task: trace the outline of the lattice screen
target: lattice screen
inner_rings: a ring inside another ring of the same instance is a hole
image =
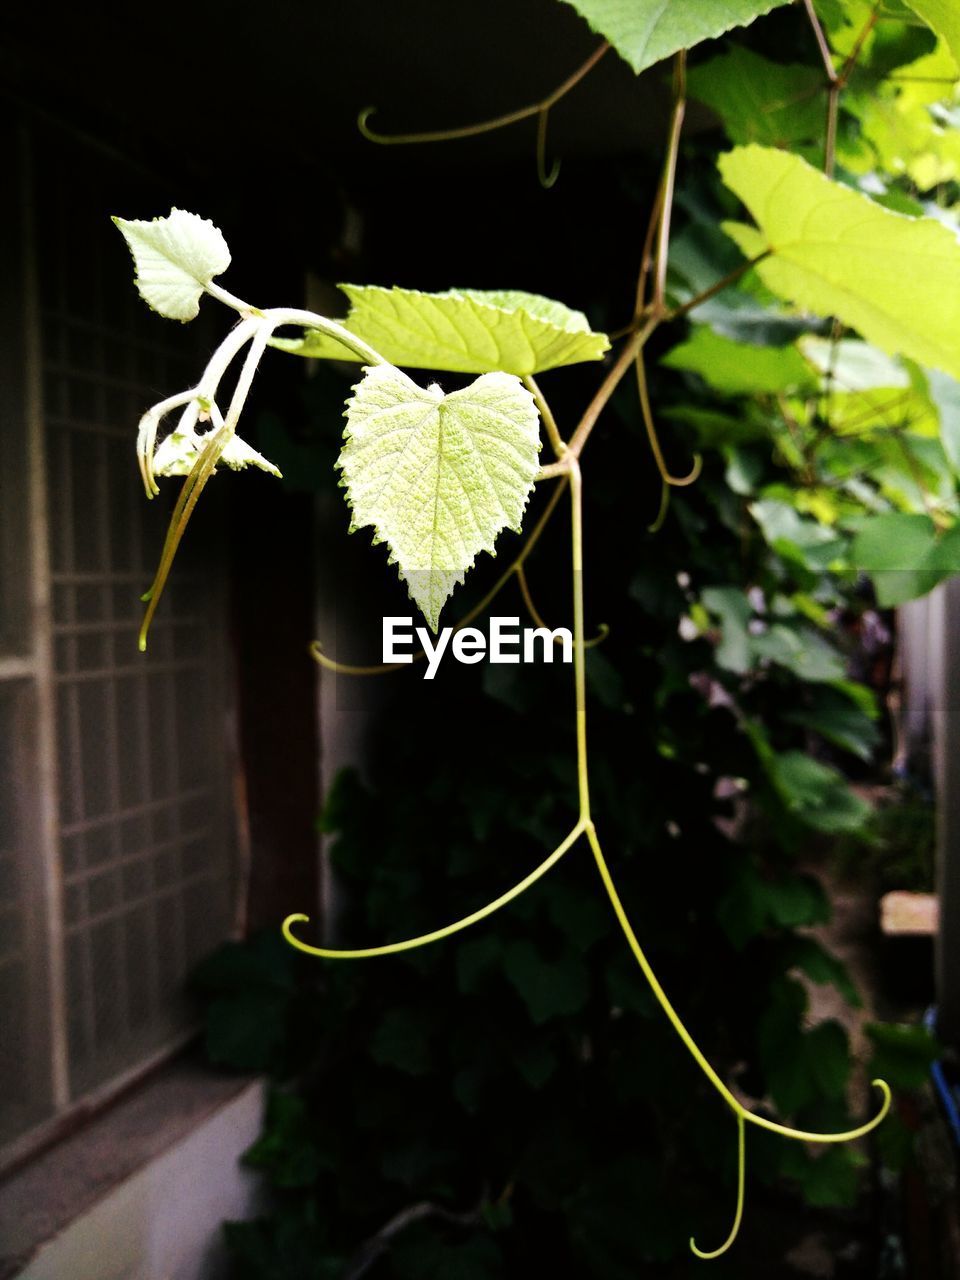
[[[45,901],[58,918],[47,922],[62,944],[61,971],[49,985],[50,1053],[59,1041],[66,1082],[48,1104],[60,1108],[139,1064],[182,1036],[188,1016],[182,990],[184,977],[200,955],[228,931],[234,880],[226,739],[229,680],[224,673],[224,557],[199,520],[155,623],[147,655],[137,653],[139,595],[148,584],[163,535],[166,511],[144,500],[131,450],[138,415],[158,396],[187,385],[196,372],[198,352],[189,331],[150,315],[132,292],[129,261],[105,214],[131,193],[129,180],[110,182],[111,167],[46,141],[33,147],[42,390],[41,422],[46,513],[34,533],[47,539],[48,559],[47,663],[50,697],[56,797],[54,890]],[[42,1011],[26,1009],[20,970],[0,970],[0,1019],[6,1045],[36,1045],[23,1020],[44,1024]],[[0,871],[30,857],[30,851],[0,827]],[[0,768],[15,734],[0,700]],[[160,211],[155,193],[140,199],[136,212]],[[0,1056],[0,1088],[13,1066]],[[52,1074],[38,1062],[38,1078]]]

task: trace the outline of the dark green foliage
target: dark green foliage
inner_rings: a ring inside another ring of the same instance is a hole
[[[273,1098],[264,1135],[247,1157],[274,1189],[275,1208],[268,1220],[229,1228],[239,1277],[336,1276],[396,1214],[425,1201],[438,1208],[391,1239],[372,1275],[498,1277],[553,1271],[624,1280],[645,1266],[666,1268],[732,1196],[734,1120],[704,1083],[652,1000],[604,903],[588,850],[578,845],[550,876],[496,918],[440,945],[396,957],[354,963],[302,962],[304,974],[321,984],[298,1047],[284,1062],[289,1083]],[[790,571],[751,525],[712,462],[695,491],[676,504],[669,533],[623,549],[617,515],[625,481],[611,451],[598,448],[586,523],[594,563],[587,613],[611,624],[609,639],[590,655],[593,803],[627,908],[676,1005],[722,1072],[803,1127],[844,1128],[850,1055],[839,1025],[806,1026],[806,996],[794,973],[856,995],[842,965],[796,928],[827,920],[830,908],[808,857],[826,830],[847,830],[857,802],[837,771],[811,758],[814,724],[834,712],[861,761],[870,732],[869,699],[841,684],[803,683],[793,668],[769,662],[740,675],[721,662],[724,636],[711,628],[684,641],[676,622],[711,583],[787,593]],[[372,761],[373,794],[351,773],[339,778],[322,817],[345,899],[338,939],[346,946],[388,941],[437,926],[481,904],[530,869],[573,823],[573,749],[568,668],[450,667],[427,685],[415,670],[388,683]],[[850,1202],[864,1155],[847,1147],[818,1155],[750,1131],[751,1183],[792,1183],[815,1206]],[[236,992],[205,978],[215,997],[208,1035],[215,1058],[228,1059],[252,1019],[247,1003],[291,988],[266,948],[262,983],[232,960]],[[560,518],[529,566],[543,612],[563,618],[566,594],[547,566],[566,549]],[[629,401],[622,403],[629,450],[643,447]],[[747,798],[734,843],[716,825],[741,810]],[[843,661],[842,632],[828,641]]]
[[[865,615],[877,618],[857,567],[885,569],[885,540],[863,532],[865,509],[887,511],[906,473],[953,485],[930,442],[882,422],[860,436],[833,434],[815,394],[806,400],[797,431],[778,409],[777,370],[785,364],[793,392],[799,355],[775,355],[802,333],[830,334],[830,325],[788,312],[750,274],[697,310],[694,320],[723,339],[705,364],[656,361],[686,330],[651,343],[647,373],[669,464],[681,472],[695,447],[706,453],[698,484],[675,494],[661,533],[641,532],[657,513],[661,494],[632,386],[620,386],[584,457],[588,634],[606,622],[610,636],[588,655],[592,808],[627,911],[676,1008],[722,1076],[768,1112],[804,1129],[847,1129],[850,1045],[838,1021],[809,1025],[806,979],[859,1002],[848,972],[804,930],[829,920],[829,901],[815,871],[840,838],[850,867],[876,856],[869,808],[847,777],[875,779],[888,734],[857,643]],[[673,1034],[625,947],[584,844],[576,846],[550,875],[494,919],[431,948],[366,962],[276,962],[270,944],[258,941],[207,966],[208,1044],[214,1061],[271,1068],[277,1080],[263,1136],[247,1156],[274,1192],[269,1216],[227,1228],[240,1280],[334,1280],[372,1262],[371,1275],[396,1280],[473,1280],[570,1274],[598,1280],[689,1274],[688,1237],[725,1232],[735,1180],[735,1123]],[[458,667],[448,663],[428,685],[417,669],[388,678],[366,784],[342,774],[322,815],[344,904],[334,945],[369,946],[431,930],[482,905],[534,867],[575,821],[573,698],[568,667]],[[689,147],[681,161],[667,284],[671,303],[684,303],[741,262],[719,224],[738,210],[713,175],[717,139]],[[797,5],[779,17],[796,65],[778,69],[758,34],[756,54],[716,53],[690,76],[693,91],[749,132],[751,101],[723,76],[753,74],[775,107],[763,131],[804,143],[823,108],[784,112],[776,76],[802,94],[823,75]],[[750,1129],[747,1156],[752,1200],[797,1196],[815,1208],[851,1204],[870,1148],[833,1146],[817,1151]],[[272,420],[269,451],[292,481],[325,489],[339,436],[343,386],[326,370],[315,382],[295,440]],[[562,509],[527,566],[537,605],[553,626],[569,618],[568,544]],[[912,1088],[926,1073],[931,1045],[915,1031],[874,1027],[875,1073]],[[582,368],[543,383],[559,422],[575,423],[597,380]],[[616,328],[633,293],[618,279],[598,281],[590,317]],[[505,534],[494,565],[478,566],[456,603],[462,616],[520,545]],[[886,37],[870,47],[870,75],[918,56],[908,31],[893,52]],[[615,215],[624,226],[643,226],[654,180],[632,200],[630,175]],[[779,1239],[762,1257],[761,1275],[777,1274]],[[841,115],[841,142],[856,143],[856,121]],[[882,518],[914,525],[927,517],[894,512]],[[760,371],[748,367],[751,349],[767,348]],[[748,1274],[726,1259],[711,1274]],[[537,492],[525,521],[529,529],[545,497]],[[852,545],[877,563],[859,567]],[[931,581],[952,566],[930,563]]]

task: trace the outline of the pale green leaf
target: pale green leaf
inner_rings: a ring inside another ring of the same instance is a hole
[[[385,541],[411,596],[435,631],[442,606],[482,551],[491,552],[502,528],[518,530],[537,470],[540,445],[538,414],[532,397],[515,377],[502,373],[484,374],[467,387],[445,395],[438,386],[422,388],[400,370],[386,365],[368,369],[347,404],[345,443],[338,462],[353,514],[352,529],[372,525],[376,542]]]
[[[774,63],[739,45],[706,63],[692,68],[688,73],[687,84],[689,95],[712,108],[721,119],[728,135],[734,143],[757,142],[777,146],[783,146],[818,138],[823,128],[824,108],[823,76],[821,71],[809,66]]]
[[[208,439],[195,433],[174,430],[165,438],[156,451],[153,462],[153,474],[161,476],[188,475],[202,450]],[[217,461],[235,470],[243,470],[251,465],[281,478],[281,473],[277,467],[235,434],[228,442]]]
[[[910,8],[924,20],[932,30],[945,39],[956,62],[960,65],[960,7],[955,0],[908,0]]]
[[[724,182],[742,199],[761,229],[728,223],[725,228],[749,257],[770,250],[755,270],[772,291],[799,306],[824,316],[835,315],[885,352],[907,355],[921,363],[960,375],[960,242],[949,229],[931,218],[913,218],[881,208],[867,197],[829,180],[799,157],[751,144],[722,156],[719,163]]]
[[[395,365],[467,373],[502,371],[522,377],[565,365],[602,358],[610,346],[606,335],[592,332],[585,316],[553,300],[520,291],[459,289],[433,294],[413,290],[344,284],[340,286],[352,305],[344,325]],[[275,339],[273,345],[289,352],[311,358],[354,360],[360,358],[329,337],[310,330],[302,339]]]
[[[716,333],[712,328],[699,325],[694,327],[689,338],[666,354],[661,361],[666,367],[698,374],[713,389],[725,395],[770,394],[800,390],[816,390],[816,380],[810,367],[795,347],[760,347],[736,341]]]
[[[221,232],[213,223],[194,214],[173,208],[167,217],[129,221],[114,216],[114,222],[123,235],[134,259],[137,289],[146,303],[161,315],[184,322],[194,319],[198,312],[200,297],[208,285],[229,266],[231,259],[229,249]]]
[[[629,64],[637,74],[681,49],[688,49],[707,39],[716,37],[733,28],[749,25],[757,18],[782,4],[784,0],[645,0],[565,0],[585,19],[592,30],[604,37]]]

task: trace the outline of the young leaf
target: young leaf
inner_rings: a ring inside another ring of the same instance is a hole
[[[376,349],[393,364],[405,367],[471,373],[501,371],[522,377],[572,363],[601,359],[610,345],[606,335],[592,332],[585,316],[553,300],[520,291],[460,289],[431,294],[413,290],[341,284],[352,306],[344,325]],[[333,339],[312,330],[300,339],[274,339],[273,346],[306,357],[345,360],[360,359]]]
[[[960,346],[955,339],[960,323],[960,242],[947,227],[929,218],[913,218],[883,209],[870,199],[826,178],[801,158],[777,150],[749,144],[720,157],[719,167],[725,183],[739,196],[759,224],[760,230],[741,224],[725,224],[725,229],[748,256],[769,252],[756,268],[764,283],[777,294],[820,315],[835,315],[885,352],[905,354],[921,363],[960,375]]]
[[[575,8],[593,30],[605,38],[630,65],[637,74],[681,49],[688,49],[704,40],[718,36],[734,27],[749,25],[759,16],[782,4],[785,0],[670,0],[669,4],[661,0],[563,0]]]
[[[128,221],[115,216],[113,220],[123,235],[134,259],[137,289],[146,303],[164,317],[187,322],[197,316],[201,294],[212,280],[229,266],[231,259],[229,249],[221,232],[213,223],[194,214],[173,208],[168,216],[152,220]]]
[[[196,461],[198,454],[207,440],[193,432],[182,432],[174,430],[161,443],[154,456],[153,470],[155,475],[188,475]],[[281,473],[275,465],[235,434],[223,449],[218,461],[234,470],[241,470],[252,465],[281,479]]]
[[[353,514],[352,529],[373,525],[376,542],[386,541],[410,593],[433,630],[437,630],[441,607],[482,550],[492,552],[496,537],[505,526],[518,531],[538,467],[539,419],[532,397],[517,379],[505,373],[484,374],[467,387],[446,395],[436,385],[424,389],[396,368],[385,365],[368,369],[347,405],[346,441],[338,462]]]

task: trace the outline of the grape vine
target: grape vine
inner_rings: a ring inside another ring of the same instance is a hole
[[[959,377],[960,242],[942,222],[920,210],[896,210],[833,176],[839,164],[855,160],[840,131],[842,102],[849,88],[862,123],[868,111],[855,77],[887,15],[882,5],[851,0],[831,27],[812,0],[803,1],[826,77],[814,90],[826,96],[820,172],[801,155],[745,133],[742,103],[727,104],[725,122],[736,146],[720,159],[720,176],[755,222],[723,224],[744,257],[728,274],[682,296],[672,296],[668,276],[676,178],[689,85],[686,48],[758,17],[778,0],[713,0],[675,5],[671,15],[650,20],[649,5],[568,0],[605,39],[559,88],[528,107],[454,130],[391,136],[370,129],[371,108],[361,114],[360,129],[371,142],[394,145],[461,139],[528,119],[537,120],[536,163],[541,183],[551,186],[558,172],[545,164],[548,112],[614,49],[639,72],[664,56],[673,56],[673,93],[664,160],[640,255],[634,316],[615,339],[623,343],[582,416],[565,439],[536,376],[564,364],[604,359],[611,341],[562,304],[524,293],[453,290],[443,294],[346,286],[352,309],[343,323],[301,309],[252,307],[215,283],[231,259],[220,230],[181,209],[153,222],[116,220],[134,256],[139,290],[147,303],[170,319],[192,320],[205,293],[238,315],[195,386],[159,402],[141,420],[136,452],[147,497],[157,494],[157,475],[185,474],[147,603],[139,644],[145,649],[150,626],[191,514],[219,464],[277,469],[235,434],[252,384],[268,345],[307,358],[355,359],[363,370],[346,410],[347,426],[340,466],[355,527],[372,526],[434,631],[446,601],[482,551],[490,552],[503,528],[519,529],[534,484],[553,484],[551,497],[514,560],[479,605],[456,624],[468,626],[515,577],[529,615],[541,626],[524,565],[565,494],[570,509],[577,820],[565,837],[533,871],[490,902],[453,923],[401,941],[356,949],[336,949],[305,942],[294,930],[309,917],[294,913],[282,925],[287,941],[302,952],[330,960],[359,960],[405,952],[452,936],[508,906],[586,840],[608,901],[642,976],[679,1039],[737,1121],[736,1205],[728,1237],[712,1251],[689,1245],[702,1260],[721,1256],[735,1241],[744,1212],[747,1126],[753,1125],[798,1142],[847,1143],[870,1134],[890,1111],[891,1088],[876,1078],[881,1104],[872,1119],[842,1132],[816,1133],[779,1123],[746,1107],[708,1061],[659,982],[619,896],[591,813],[585,654],[605,633],[587,639],[584,608],[583,454],[592,432],[619,385],[632,370],[662,497],[651,530],[664,524],[671,490],[695,484],[702,466],[698,453],[685,474],[673,474],[666,464],[648,385],[646,351],[653,334],[741,288],[778,304],[777,319],[823,317],[830,337],[811,340],[794,362],[777,359],[772,382],[745,389],[773,393],[788,441],[781,450],[819,493],[816,453],[830,432],[888,428],[891,403],[900,409],[924,377],[928,404],[937,373]],[[951,570],[956,512],[930,492],[919,465],[906,454],[930,536],[910,563],[900,563],[877,523],[861,522],[852,540],[851,567],[886,573],[893,568],[925,569],[928,584]],[[839,371],[851,341],[885,371],[878,384],[853,388],[854,406],[838,404]],[[475,373],[476,381],[454,393],[422,387],[397,366]],[[715,378],[719,338],[705,356],[676,347],[672,366]],[[312,649],[319,664],[345,675],[368,676],[396,670],[400,664],[348,665],[326,655],[318,642]],[[916,6],[939,36],[938,56],[956,59],[956,34]],[[875,521],[921,518],[904,502]],[[865,395],[878,387],[898,391],[892,402]],[[554,459],[541,465],[540,424]],[[160,427],[174,413],[178,422],[157,446]],[[920,288],[924,296],[907,312],[901,301]],[[240,367],[228,398],[221,388],[236,364]]]

